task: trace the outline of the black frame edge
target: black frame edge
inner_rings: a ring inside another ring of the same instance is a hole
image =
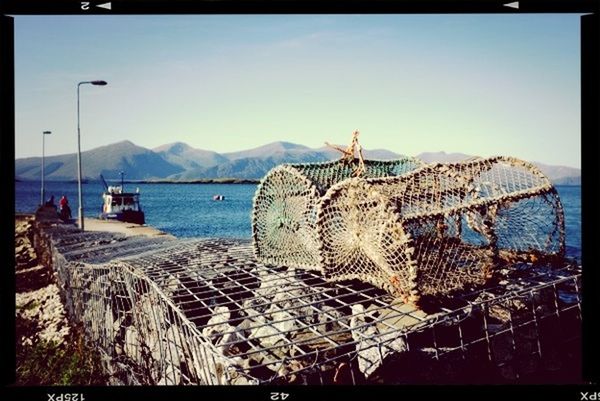
[[[598,352],[598,329],[593,320],[597,320],[600,307],[597,286],[599,276],[594,261],[598,253],[598,248],[594,241],[597,236],[597,229],[599,221],[599,211],[593,199],[593,188],[600,182],[597,152],[600,151],[600,106],[599,102],[600,92],[600,83],[599,79],[600,69],[599,61],[600,43],[599,14],[590,14],[581,16],[581,93],[582,171],[581,185],[582,197],[582,248],[583,282],[582,286],[583,298],[582,302],[583,350],[583,374],[585,380],[594,383],[600,382],[599,375],[599,368],[596,356]]]
[[[0,251],[3,263],[1,277],[3,289],[0,294],[0,301],[2,305],[1,321],[3,322],[2,339],[3,354],[2,359],[5,374],[2,378],[2,384],[14,383],[16,379],[15,332],[15,258],[14,248],[15,242],[14,234],[15,228],[15,206],[14,202],[15,196],[14,180],[15,176],[14,154],[15,134],[14,45],[14,18],[0,15],[0,151],[0,182],[5,183],[2,195],[3,208],[0,217],[0,225],[2,229]]]

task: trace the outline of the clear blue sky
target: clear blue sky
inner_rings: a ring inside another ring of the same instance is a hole
[[[76,83],[83,80],[105,79],[108,87],[83,86],[81,92],[82,146],[84,150],[126,139],[148,148],[180,140],[198,148],[224,152],[256,147],[279,139],[318,148],[325,142],[347,143],[354,128],[361,129],[361,143],[367,149],[384,148],[412,156],[424,151],[459,152],[483,156],[510,155],[534,161],[580,167],[580,62],[579,15],[435,15],[157,16],[19,16],[15,17],[16,157],[41,155],[41,131],[54,131],[46,142],[46,154],[73,153],[76,149]]]

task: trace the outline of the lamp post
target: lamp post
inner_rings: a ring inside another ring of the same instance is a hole
[[[44,205],[45,195],[45,136],[51,134],[51,131],[44,131],[42,135],[42,155],[41,176],[41,200],[40,205],[42,206]]]
[[[82,171],[81,158],[80,135],[80,86],[83,84],[90,84],[94,85],[101,86],[107,85],[107,82],[102,80],[96,80],[94,81],[83,81],[78,83],[77,88],[77,124],[78,146],[77,158],[78,170],[78,198],[79,206],[78,210],[79,216],[79,226],[82,231],[84,230],[84,218],[83,214],[84,210],[83,206],[82,189]]]

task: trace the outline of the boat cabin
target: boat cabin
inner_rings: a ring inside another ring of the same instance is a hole
[[[104,204],[103,213],[118,213],[126,211],[140,211],[139,192],[133,193],[122,193],[122,187],[118,186],[109,186],[107,191],[103,194]]]

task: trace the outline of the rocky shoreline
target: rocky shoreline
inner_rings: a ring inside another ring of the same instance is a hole
[[[56,281],[50,266],[39,258],[34,246],[34,217],[30,215],[20,215],[15,217],[16,329],[17,385],[54,385],[58,384],[71,385],[105,384],[98,363],[92,351],[86,347],[81,330],[69,323]]]
[[[16,317],[25,321],[27,325],[39,329],[22,333],[17,340],[22,346],[31,345],[35,342],[41,341],[54,342],[57,346],[62,344],[70,329],[65,315],[65,311],[61,302],[58,288],[52,279],[50,268],[39,261],[33,245],[33,217],[16,218],[15,242],[16,270]]]

